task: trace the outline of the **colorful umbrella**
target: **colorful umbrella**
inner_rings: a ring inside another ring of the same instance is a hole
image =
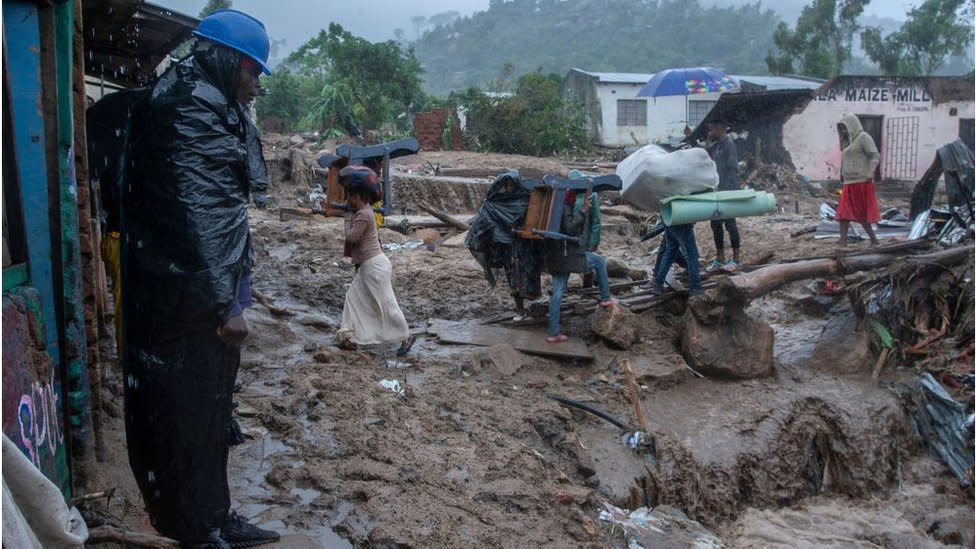
[[[718,69],[706,67],[698,68],[681,68],[664,70],[656,73],[637,93],[637,97],[651,97],[700,94],[712,92],[738,92],[741,88],[739,82]]]

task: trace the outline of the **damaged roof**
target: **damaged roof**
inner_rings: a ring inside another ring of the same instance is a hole
[[[786,90],[796,90],[800,89],[815,90],[819,89],[825,82],[823,79],[805,77],[787,76],[761,76],[739,75],[729,75],[739,81],[743,92]]]
[[[830,89],[866,88],[879,87],[895,88],[919,86],[927,91],[934,104],[939,104],[954,101],[965,101],[972,102],[976,93],[973,76],[939,76],[917,77],[877,76],[868,76],[846,75],[833,78],[822,85],[817,91],[818,96]]]
[[[707,134],[707,124],[714,120],[725,120],[733,130],[740,130],[752,124],[760,123],[770,118],[791,114],[804,107],[814,96],[814,90],[803,90],[790,89],[754,92],[726,93],[721,95],[717,103],[693,131],[692,137],[699,140],[704,139]]]
[[[86,0],[83,5],[85,64],[86,75],[98,78],[126,87],[144,85],[154,77],[157,65],[182,43],[190,39],[199,22],[196,18],[141,0]]]

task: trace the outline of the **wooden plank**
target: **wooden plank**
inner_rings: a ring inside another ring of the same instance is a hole
[[[437,336],[441,343],[467,344],[481,346],[489,346],[506,343],[519,350],[527,353],[560,358],[569,358],[591,360],[595,357],[582,340],[577,338],[571,338],[566,342],[555,344],[547,343],[544,331],[515,329],[480,324],[476,321],[463,321],[459,322],[437,319],[433,319],[428,322],[428,333]]]

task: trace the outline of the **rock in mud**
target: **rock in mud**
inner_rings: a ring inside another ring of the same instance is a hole
[[[729,379],[748,379],[770,376],[773,371],[774,358],[773,354],[774,332],[768,324],[752,317],[739,308],[716,305],[706,298],[690,300],[683,321],[681,336],[681,349],[689,365],[702,375]]]
[[[623,306],[618,304],[607,308],[598,307],[591,317],[591,330],[619,348],[628,349],[637,341],[639,333],[638,317]]]
[[[314,360],[319,363],[330,363],[334,359],[333,355],[330,351],[326,350],[318,350],[313,356]]]
[[[871,371],[872,363],[872,355],[870,345],[870,335],[860,325],[851,309],[850,308],[829,320],[822,333],[807,364],[810,369],[837,374],[847,374]]]
[[[607,266],[608,276],[618,278],[626,277],[632,280],[643,280],[646,276],[646,272],[640,269],[632,268],[624,263],[614,258],[607,259]]]
[[[493,369],[502,375],[509,376],[515,374],[521,367],[532,364],[532,359],[528,356],[512,347],[510,344],[498,344],[483,349],[479,349],[475,351],[472,357],[472,369],[478,372],[484,369]]]

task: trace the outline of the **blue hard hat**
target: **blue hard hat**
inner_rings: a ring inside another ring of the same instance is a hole
[[[251,16],[240,11],[232,9],[221,9],[214,12],[202,20],[193,34],[201,38],[229,47],[246,55],[259,64],[265,74],[270,74],[271,70],[267,65],[270,48],[270,41],[263,23]]]

